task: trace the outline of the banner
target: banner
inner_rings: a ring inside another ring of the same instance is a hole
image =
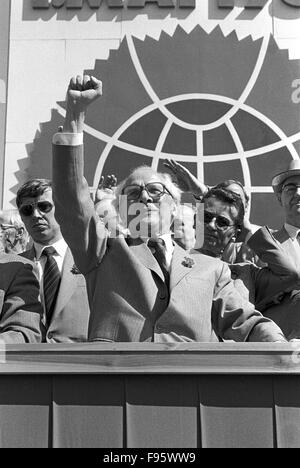
[[[51,136],[62,122],[64,114],[64,92],[70,76],[83,72],[94,75],[103,81],[104,96],[89,111],[85,134],[86,176],[92,191],[96,189],[100,176],[114,173],[120,181],[136,166],[145,164],[164,171],[163,161],[167,158],[177,159],[209,186],[227,179],[239,179],[251,195],[251,222],[277,227],[282,221],[278,203],[272,192],[271,183],[272,176],[284,169],[290,160],[298,158],[300,153],[300,2],[288,0],[231,1],[219,0],[162,0],[150,3],[144,0],[107,0],[26,1],[12,0],[15,39],[24,44],[32,59],[23,72],[36,76],[34,90],[29,89],[34,117],[30,115],[24,143],[26,147],[26,170],[17,177],[16,186],[29,176],[51,177]],[[48,104],[48,119],[43,119]]]

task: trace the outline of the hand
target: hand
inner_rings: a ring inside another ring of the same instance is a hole
[[[102,175],[100,178],[97,190],[96,189],[95,199],[95,203],[97,203],[107,196],[113,196],[114,194],[115,189],[117,185],[117,179],[115,175],[108,175],[105,179]]]
[[[207,192],[207,186],[199,181],[191,172],[182,165],[174,160],[170,159],[164,162],[164,166],[168,168],[177,178],[177,182],[181,190],[185,192],[190,192],[199,197],[204,196]]]
[[[67,112],[63,130],[65,131],[63,132],[78,133],[82,132],[85,118],[85,114],[88,106],[102,96],[102,82],[94,77],[86,75],[82,76],[78,76],[72,78],[70,81],[67,92]]]

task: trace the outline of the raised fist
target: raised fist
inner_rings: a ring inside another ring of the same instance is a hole
[[[79,76],[71,78],[68,89],[67,96],[68,106],[71,106],[71,108],[77,108],[77,110],[84,111],[88,106],[102,95],[102,82],[94,77],[86,75],[82,76],[78,75]]]

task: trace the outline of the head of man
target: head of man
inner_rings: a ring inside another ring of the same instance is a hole
[[[42,245],[50,245],[57,241],[62,237],[60,229],[54,215],[54,207],[52,195],[52,190],[51,181],[44,179],[34,179],[27,182],[21,186],[17,193],[16,203],[23,222],[28,232],[34,241]]]
[[[285,221],[290,224],[296,227],[300,228],[300,175],[292,175],[283,181],[279,191],[277,194],[279,201],[283,208],[285,216]]]
[[[13,209],[14,210],[5,210],[0,213],[0,230],[2,249],[4,251],[7,253],[14,253],[18,254],[24,252],[26,248],[28,241],[28,234],[17,210]]]
[[[245,214],[244,204],[240,196],[234,193],[230,190],[220,188],[210,190],[204,198],[204,241],[202,249],[203,252],[216,257],[221,257],[224,250],[229,243],[234,240],[239,231],[241,225]]]
[[[181,193],[178,187],[172,181],[171,177],[167,174],[157,172],[148,167],[143,166],[134,170],[125,181],[118,186],[116,192],[116,198],[117,210],[120,214],[123,225],[129,229],[130,235],[134,238],[155,238],[169,232],[180,201]]]

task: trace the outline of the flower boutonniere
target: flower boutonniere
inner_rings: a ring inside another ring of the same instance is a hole
[[[193,259],[189,257],[184,257],[184,261],[182,263],[183,266],[188,268],[192,268],[193,267],[195,263]]]
[[[70,270],[72,274],[77,275],[81,274],[81,273],[77,266],[74,264],[71,270]]]

